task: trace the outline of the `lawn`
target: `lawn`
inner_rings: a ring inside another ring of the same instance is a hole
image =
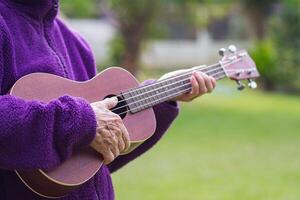
[[[300,97],[271,94],[247,90],[240,93],[221,83],[215,93],[200,98],[192,103],[181,105],[181,114],[165,136],[151,151],[117,172],[113,176],[116,193],[116,199],[125,200],[245,200],[300,200]]]

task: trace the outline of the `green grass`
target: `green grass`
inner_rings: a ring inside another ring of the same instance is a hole
[[[202,97],[190,104],[181,104],[181,114],[163,139],[150,151],[114,174],[113,179],[116,192],[116,199],[131,200],[219,200],[300,200],[300,97],[271,94],[266,94],[257,91],[253,92],[248,90],[241,93],[232,90],[223,85],[219,85],[219,89],[213,94]]]

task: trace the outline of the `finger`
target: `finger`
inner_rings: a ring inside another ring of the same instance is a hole
[[[114,125],[114,130],[116,130],[116,135],[118,139],[118,146],[119,152],[122,152],[125,148],[125,143],[123,137],[122,131],[119,127],[115,126]]]
[[[107,126],[111,136],[110,143],[111,141],[111,145],[109,147],[110,151],[111,150],[115,157],[117,157],[119,154],[120,153],[118,145],[118,139],[119,141],[118,135],[120,135],[121,130],[116,126],[111,124],[107,124]]]
[[[90,145],[91,145],[91,147],[99,153],[102,154],[102,153],[99,147],[99,139],[98,138],[100,137],[98,133],[96,133],[95,139],[92,141]]]
[[[116,140],[114,145],[110,147],[112,148],[110,149],[114,156],[115,159],[118,155],[119,157],[120,151],[118,147],[118,141]]]
[[[116,106],[118,102],[118,98],[116,97],[110,97],[112,98],[107,98],[100,102],[108,109],[110,109]]]
[[[190,96],[194,97],[192,96],[197,96],[197,95],[199,92],[199,85],[197,81],[194,72],[193,75],[191,77],[191,84],[192,88],[190,94]]]
[[[122,123],[120,124],[120,128],[122,131],[122,135],[125,146],[124,150],[122,151],[127,151],[129,149],[130,145],[130,137],[128,132],[124,124]]]
[[[196,73],[195,76],[199,86],[199,89],[198,96],[207,92],[207,90],[205,82],[203,77],[203,73]]]
[[[122,134],[121,134],[118,141],[118,147],[120,152],[123,152],[125,149],[125,144],[124,140],[122,136]]]
[[[106,165],[112,162],[115,158],[113,152],[109,151],[106,151],[106,152],[102,154],[104,160],[104,164],[106,164]]]
[[[211,78],[211,81],[214,89],[216,86],[216,81],[213,77],[209,77]]]
[[[207,90],[207,92],[210,92],[208,93],[212,92],[213,88],[213,83],[212,85],[211,79],[208,75],[204,74],[203,75],[203,76]]]

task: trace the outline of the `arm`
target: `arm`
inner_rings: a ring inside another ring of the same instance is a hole
[[[15,169],[23,169],[50,168],[57,165],[68,158],[72,153],[73,149],[82,146],[90,144],[96,132],[96,122],[93,110],[88,103],[83,99],[66,96],[56,99],[48,103],[43,103],[39,101],[25,101],[19,98],[9,95],[0,96],[0,169],[14,170]],[[7,36],[4,30],[3,23],[0,15],[0,90],[1,94],[6,93],[2,91],[5,79],[4,73],[6,69],[10,67],[8,50],[10,48]]]
[[[0,168],[9,170],[18,169],[23,169],[50,168],[57,165],[68,158],[72,153],[73,149],[85,145],[89,145],[94,137],[96,128],[96,123],[94,113],[89,104],[83,99],[66,96],[61,97],[48,103],[44,103],[37,101],[27,101],[8,95],[0,96]]]

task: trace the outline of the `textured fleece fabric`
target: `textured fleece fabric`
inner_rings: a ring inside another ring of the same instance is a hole
[[[13,171],[15,169],[33,169],[40,168],[45,169],[54,167],[70,157],[74,148],[79,148],[90,144],[95,135],[96,123],[94,114],[90,106],[84,99],[68,96],[63,96],[48,103],[37,101],[26,101],[10,95],[6,95],[15,81],[27,74],[35,72],[46,72],[79,81],[87,80],[96,75],[96,67],[92,52],[87,43],[76,33],[70,30],[61,20],[56,17],[59,6],[58,0],[0,0],[0,127],[0,200],[21,200],[43,199],[32,192],[24,186]],[[152,137],[128,155],[120,156],[108,166],[103,166],[94,177],[77,189],[62,199],[99,200],[114,200],[114,193],[110,174],[117,170],[149,149],[158,141],[178,114],[177,104],[163,103],[154,107],[157,123],[157,129]]]

